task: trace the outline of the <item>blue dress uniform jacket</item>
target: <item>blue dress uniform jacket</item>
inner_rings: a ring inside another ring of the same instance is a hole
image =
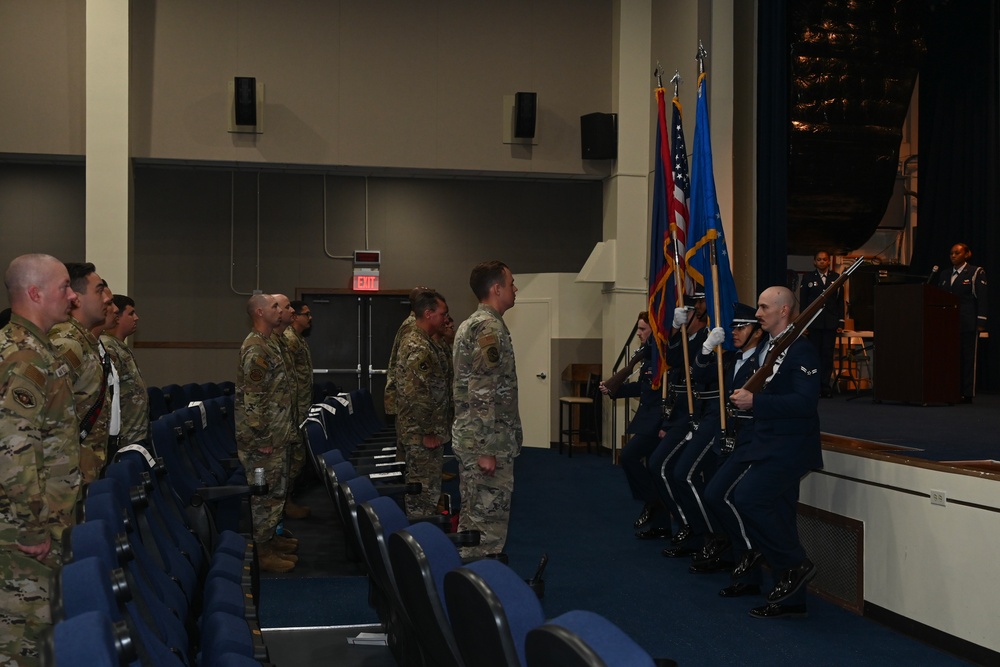
[[[984,270],[980,267],[967,263],[952,282],[953,269],[944,272],[939,283],[939,287],[955,295],[959,299],[960,325],[962,332],[971,332],[976,330],[978,326],[986,326],[987,322],[988,305],[987,282]]]
[[[617,393],[616,398],[626,398],[639,397],[639,405],[625,432],[634,434],[656,434],[660,428],[662,413],[662,392],[660,388],[653,389],[652,384],[655,372],[655,367],[652,351],[652,345],[647,345],[640,368],[639,377],[636,381],[623,384]]]
[[[820,428],[817,406],[819,395],[819,361],[815,350],[806,340],[799,338],[786,351],[780,365],[768,384],[755,396],[753,401],[754,435],[751,441],[733,454],[743,461],[763,461],[782,458],[784,463],[802,469],[802,475],[809,470],[823,467],[820,440]],[[766,348],[767,341],[758,346],[758,352]]]

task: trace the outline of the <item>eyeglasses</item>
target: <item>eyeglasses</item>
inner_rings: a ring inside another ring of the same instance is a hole
[[[300,313],[298,312],[293,312],[294,315],[299,316],[310,318],[312,318],[312,316],[311,312]]]

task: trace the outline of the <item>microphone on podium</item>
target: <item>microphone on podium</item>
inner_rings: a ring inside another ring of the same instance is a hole
[[[931,272],[927,278],[926,284],[932,284],[934,280],[940,269],[939,265],[934,265]]]

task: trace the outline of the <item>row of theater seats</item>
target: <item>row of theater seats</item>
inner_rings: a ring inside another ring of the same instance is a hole
[[[60,667],[137,665],[172,666],[237,666],[270,664],[257,618],[258,584],[254,545],[249,540],[248,495],[253,492],[236,458],[232,391],[185,406],[178,405],[152,422],[152,448],[127,447],[120,451],[100,479],[86,486],[78,511],[78,523],[64,533],[64,565],[55,577],[52,593],[53,629],[42,663]]]
[[[235,391],[235,384],[230,381],[218,383],[205,383],[171,384],[160,387],[151,386],[146,388],[149,400],[150,420],[154,421],[164,415],[181,408],[187,407],[193,402],[234,395]]]
[[[447,533],[451,526],[447,516],[408,518],[402,508],[401,495],[420,490],[403,482],[404,473],[396,461],[394,441],[376,417],[369,393],[363,391],[337,397],[314,407],[305,426],[314,459],[344,525],[348,553],[363,561],[369,573],[369,601],[384,626],[389,647],[400,665],[432,667],[584,666],[595,665],[641,667],[674,664],[669,660],[654,660],[621,630],[599,615],[588,611],[574,611],[546,621],[537,593],[542,567],[530,583],[497,558],[463,563],[457,546],[477,543],[479,535]]]

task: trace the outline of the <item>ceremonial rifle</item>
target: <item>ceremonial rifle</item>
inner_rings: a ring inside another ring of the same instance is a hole
[[[853,272],[865,262],[864,258],[859,258],[849,267],[831,284],[782,331],[779,335],[774,338],[764,361],[759,368],[741,388],[752,393],[757,393],[767,385],[773,375],[775,363],[783,354],[807,328],[823,309],[830,298],[835,295]]]

